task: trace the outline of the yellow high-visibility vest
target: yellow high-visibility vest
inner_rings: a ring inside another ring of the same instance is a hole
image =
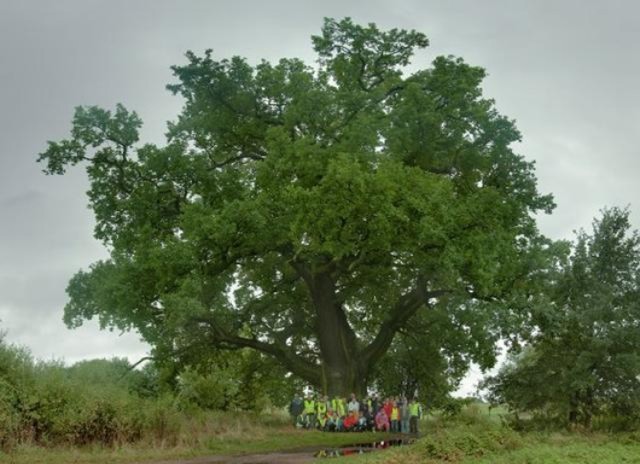
[[[304,413],[307,414],[314,414],[315,412],[315,404],[314,400],[305,400],[304,403]]]
[[[409,405],[410,415],[413,416],[419,416],[419,414],[420,408],[418,403],[412,403]]]
[[[342,416],[346,416],[346,406],[344,401],[340,401],[338,407],[338,413],[342,418]]]
[[[344,402],[342,399],[335,397],[332,401],[332,408],[337,414],[337,415],[341,417],[346,415],[346,410]]]
[[[392,409],[391,416],[390,420],[396,420],[396,422],[399,418],[399,410],[397,407],[393,407]]]
[[[326,404],[325,402],[317,402],[316,407],[317,412],[322,415],[326,413],[327,409]]]

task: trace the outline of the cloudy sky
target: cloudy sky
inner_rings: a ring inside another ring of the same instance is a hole
[[[522,0],[484,1],[468,0],[321,1],[71,0],[0,0],[0,326],[11,342],[27,345],[38,358],[72,361],[94,357],[126,356],[136,361],[147,349],[136,334],[101,332],[93,322],[71,332],[61,323],[67,281],[76,271],[107,254],[92,237],[93,218],[86,206],[86,181],[80,168],[63,177],[45,177],[34,160],[48,141],[66,137],[75,105],[95,104],[110,108],[120,101],[140,114],[145,123],[142,140],[162,144],[166,121],[176,117],[182,102],[163,89],[172,79],[169,65],[184,63],[184,51],[213,48],[216,58],[241,55],[252,61],[296,57],[314,61],[309,36],[318,33],[324,17],[350,16],[359,22],[374,22],[384,28],[398,27],[426,32],[432,46],[415,58],[414,67],[425,67],[436,55],[453,54],[489,70],[484,92],[495,100],[500,111],[516,120],[525,140],[517,149],[529,159],[536,160],[540,190],[554,193],[558,207],[552,216],[540,218],[541,231],[554,238],[571,238],[573,229],[587,227],[600,208],[609,205],[631,206],[635,227],[639,225],[640,158],[634,133],[640,122],[640,58],[635,40],[640,7],[635,1]]]

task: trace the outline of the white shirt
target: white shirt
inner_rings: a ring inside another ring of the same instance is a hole
[[[348,412],[350,413],[356,411],[354,412],[359,412],[359,404],[357,400],[353,400],[348,403]]]

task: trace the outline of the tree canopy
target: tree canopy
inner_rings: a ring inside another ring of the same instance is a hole
[[[455,359],[490,365],[500,321],[513,310],[512,298],[537,271],[539,251],[548,245],[535,226],[535,213],[553,209],[552,197],[538,193],[533,165],[511,148],[521,137],[513,121],[499,114],[492,100],[483,97],[481,86],[486,71],[453,57],[436,57],[430,66],[409,73],[408,66],[415,51],[429,45],[423,33],[325,19],[321,34],[311,39],[319,60],[313,66],[296,59],[251,64],[241,57],[217,60],[210,49],[200,56],[188,51],[186,64],[171,67],[177,80],[167,88],[184,99],[183,111],[169,126],[165,147],[139,143],[140,117],[119,104],[114,112],[95,107],[76,107],[70,139],[50,143],[39,158],[48,174],[63,174],[69,166],[84,163],[90,180],[89,201],[96,218],[95,236],[106,244],[111,257],[77,273],[70,281],[64,319],[71,328],[96,315],[103,326],[138,330],[159,357],[186,351],[249,348],[274,358],[295,375],[333,394],[363,390],[399,333],[422,341],[439,340],[434,352],[447,364]],[[440,349],[454,339],[455,353]]]

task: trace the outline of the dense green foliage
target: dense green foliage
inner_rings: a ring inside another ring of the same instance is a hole
[[[287,370],[323,390],[344,394],[364,390],[399,333],[411,338],[394,347],[395,354],[414,343],[428,345],[432,367],[410,373],[455,371],[454,382],[471,359],[487,367],[494,362],[493,344],[506,324],[512,322],[513,294],[520,295],[539,265],[538,252],[549,245],[537,232],[534,214],[554,208],[550,197],[538,194],[533,166],[510,148],[521,137],[512,121],[498,113],[492,100],[482,97],[484,70],[453,57],[436,57],[432,65],[408,74],[407,68],[415,51],[429,45],[426,36],[415,31],[391,30],[326,19],[321,35],[312,38],[319,62],[314,68],[295,58],[252,65],[240,56],[217,61],[210,50],[201,57],[187,52],[188,63],[172,68],[178,81],[167,88],[184,98],[183,112],[169,126],[167,146],[139,145],[140,117],[119,105],[114,113],[97,107],[77,107],[70,139],[50,143],[39,159],[49,174],[62,174],[69,166],[84,163],[90,180],[89,200],[96,217],[95,236],[107,245],[111,257],[77,273],[69,285],[65,321],[71,328],[97,316],[103,326],[137,330],[153,346],[156,358],[171,358],[186,351],[205,353],[249,347],[276,359]]]
[[[92,443],[108,445],[142,441],[176,442],[190,422],[199,418],[206,423],[222,410],[241,411],[247,419],[275,403],[288,401],[290,393],[282,378],[276,383],[274,375],[260,371],[265,365],[255,366],[254,353],[244,352],[218,363],[204,374],[192,369],[182,371],[172,383],[166,381],[170,376],[150,364],[139,370],[132,370],[128,361],[121,359],[83,361],[68,367],[56,362],[35,362],[25,349],[6,344],[0,340],[0,449],[10,449],[20,444],[31,443],[42,445],[84,445]],[[231,424],[220,424],[215,427],[226,427]]]
[[[594,221],[592,234],[580,231],[569,258],[561,260],[556,268],[549,270],[549,284],[546,290],[548,304],[538,306],[532,315],[528,347],[512,359],[497,376],[486,382],[495,402],[506,402],[515,411],[530,411],[543,416],[545,422],[554,418],[564,422],[580,423],[589,426],[594,416],[615,416],[625,421],[627,426],[637,426],[640,421],[640,235],[631,229],[628,211],[614,208],[603,211],[601,218]],[[611,421],[612,426],[621,426],[620,421]]]
[[[49,443],[64,442],[75,444],[84,444],[92,442],[112,443],[117,440],[128,441],[138,439],[143,430],[146,404],[134,391],[142,384],[143,373],[135,373],[120,386],[116,381],[127,367],[126,362],[119,360],[82,363],[68,369],[57,363],[36,363],[25,350],[2,343],[0,347],[0,446],[7,449],[21,442]]]
[[[419,315],[413,319],[413,331],[397,337],[387,353],[377,366],[372,377],[377,391],[384,397],[402,394],[411,399],[419,391],[421,400],[431,407],[439,407],[449,402],[451,393],[455,391],[468,369],[468,357],[469,330],[479,331],[471,336],[480,339],[487,336],[482,327],[482,320],[488,325],[492,322],[475,314],[469,315],[470,322],[465,331],[453,324],[463,324],[465,315],[461,314],[460,319],[453,321],[447,313],[448,306],[440,306],[429,313]],[[485,365],[489,365],[494,355],[494,340],[490,337],[476,349],[476,360],[484,356]],[[430,337],[415,336],[413,332],[419,333],[421,327]]]

